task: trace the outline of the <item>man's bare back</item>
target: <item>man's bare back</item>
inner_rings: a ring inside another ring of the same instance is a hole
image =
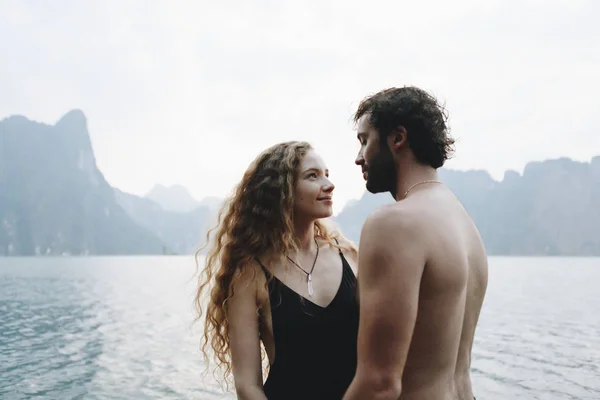
[[[445,186],[432,190],[418,192],[406,200],[391,206],[403,215],[412,214],[418,220],[420,244],[427,251],[428,257],[420,284],[418,313],[403,376],[401,399],[449,399],[472,400],[473,396],[470,377],[471,351],[476,327],[483,301],[487,284],[487,258],[480,236],[471,219],[455,196]]]
[[[470,381],[470,355],[475,329],[481,308],[487,282],[487,265],[485,251],[476,228],[461,204],[447,187],[441,185],[415,191],[408,198],[376,210],[366,221],[362,232],[359,253],[360,274],[359,278],[361,312],[358,343],[359,356],[356,381],[347,394],[347,399],[371,397],[377,390],[378,398],[410,400],[472,400],[473,396]]]

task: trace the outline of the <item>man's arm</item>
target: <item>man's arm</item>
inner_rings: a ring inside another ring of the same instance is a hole
[[[359,277],[360,317],[358,339],[358,361],[356,375],[343,400],[370,399],[398,399],[401,393],[402,376],[409,349],[417,315],[420,283],[425,263],[425,257],[422,244],[418,243],[418,233],[413,228],[412,217],[393,209],[387,207],[377,211],[370,216],[363,226],[359,248]]]

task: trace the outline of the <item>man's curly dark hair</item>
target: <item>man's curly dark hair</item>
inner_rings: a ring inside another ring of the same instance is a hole
[[[454,139],[450,137],[447,123],[448,115],[444,107],[438,103],[435,97],[423,90],[413,86],[398,88],[389,88],[367,97],[361,101],[354,116],[354,121],[357,122],[363,116],[369,114],[369,122],[378,132],[382,140],[396,128],[402,126],[407,130],[407,141],[418,162],[436,168],[442,167],[453,152]]]

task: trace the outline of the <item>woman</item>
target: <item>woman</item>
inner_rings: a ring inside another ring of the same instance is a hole
[[[238,398],[254,400],[313,399],[341,399],[355,373],[358,324],[358,306],[356,296],[356,276],[357,252],[354,246],[338,232],[329,231],[322,219],[332,216],[332,197],[334,186],[329,179],[329,173],[322,160],[306,142],[284,142],[271,147],[258,156],[250,166],[220,216],[213,248],[207,254],[204,274],[196,298],[196,307],[202,316],[202,306],[206,304],[203,353],[208,357],[206,349],[209,342],[219,366],[224,368],[227,379],[232,371]],[[261,342],[268,358],[269,366],[268,378],[264,384],[261,364]],[[208,300],[203,299],[202,291],[210,285],[211,289]]]

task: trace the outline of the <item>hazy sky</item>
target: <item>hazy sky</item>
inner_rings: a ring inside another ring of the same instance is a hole
[[[145,194],[155,183],[186,185],[195,197],[227,195],[251,160],[265,147],[286,139],[310,140],[328,163],[336,188],[336,213],[349,198],[358,198],[365,189],[359,169],[353,163],[358,147],[351,115],[361,97],[389,86],[417,85],[430,91],[447,103],[453,135],[458,139],[455,158],[446,165],[456,169],[486,169],[500,180],[507,169],[521,170],[528,161],[567,156],[584,162],[600,152],[598,97],[600,90],[600,3],[593,0],[498,1],[468,0],[440,1],[290,1],[286,0],[228,1],[139,0],[89,1],[0,0],[0,119],[17,113],[51,124],[74,107],[86,113],[98,165],[111,185],[135,194]]]

